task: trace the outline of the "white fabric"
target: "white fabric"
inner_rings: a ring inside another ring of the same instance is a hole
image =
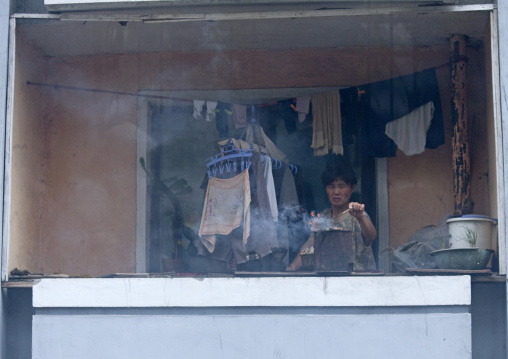
[[[278,209],[276,193],[274,183],[272,171],[272,164],[270,158],[266,157],[265,159],[264,178],[266,185],[266,187],[271,213],[275,223],[278,221]]]
[[[340,95],[338,91],[332,91],[324,93],[312,95],[311,99],[313,112],[313,134],[311,147],[314,149],[314,156],[320,156],[327,155],[331,149],[334,154],[343,154],[342,134],[341,123]]]
[[[215,110],[218,103],[219,102],[213,101],[207,101],[206,103],[207,109],[205,121],[211,121],[215,119]]]
[[[298,112],[298,121],[301,123],[305,121],[306,117],[309,112],[309,110],[311,98],[310,96],[304,96],[296,98],[296,102],[295,111]]]
[[[206,101],[200,100],[193,100],[194,110],[193,117],[198,120],[204,119],[203,118],[202,114],[203,108],[203,107]]]
[[[200,226],[198,234],[201,238],[203,244],[211,254],[215,250],[216,234],[228,235],[233,230],[243,224],[243,245],[247,244],[247,239],[250,234],[250,208],[251,198],[250,185],[248,171],[246,170],[234,177],[229,179],[219,179],[212,176],[208,182]]]
[[[233,114],[233,118],[235,125],[235,129],[246,127],[247,125],[247,117],[246,112],[247,106],[243,105],[233,104],[231,106]]]
[[[386,135],[392,139],[397,145],[400,150],[404,152],[405,155],[409,156],[422,153],[425,148],[427,131],[429,129],[434,112],[434,106],[433,102],[429,102],[417,108],[408,114],[400,118],[386,124],[385,131]]]

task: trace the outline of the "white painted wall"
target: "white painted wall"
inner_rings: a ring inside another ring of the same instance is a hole
[[[465,305],[471,305],[471,288],[469,276],[411,276],[389,277],[373,276],[375,277],[285,277],[243,278],[141,278],[75,279],[43,279],[33,287],[33,307],[38,308],[64,308],[173,307],[368,307],[399,307]]]

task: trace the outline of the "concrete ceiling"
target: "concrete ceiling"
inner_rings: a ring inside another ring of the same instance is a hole
[[[448,45],[450,34],[467,34],[472,47],[483,41],[489,22],[490,11],[468,11],[446,12],[442,11],[394,12],[383,14],[368,13],[346,14],[336,10],[320,12],[315,11],[290,12],[272,12],[245,14],[202,14],[154,17],[126,15],[118,16],[114,15],[74,14],[49,15],[48,19],[29,19],[19,16],[18,29],[48,56],[66,56],[131,53],[213,51],[244,49],[336,48],[341,47],[422,47],[438,45]]]

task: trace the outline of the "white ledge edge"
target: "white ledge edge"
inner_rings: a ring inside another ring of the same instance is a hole
[[[89,279],[43,279],[33,286],[33,306],[37,308],[76,307],[96,308],[131,307],[306,307],[361,307],[384,306],[426,306],[471,305],[471,291],[470,276],[403,276],[401,277],[296,277],[252,278],[206,278],[202,279],[180,278],[131,278]]]

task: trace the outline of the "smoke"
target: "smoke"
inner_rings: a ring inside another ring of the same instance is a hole
[[[307,240],[311,233],[310,223],[312,218],[311,214],[302,207],[297,205],[285,205],[279,209],[279,222],[287,224],[288,234],[288,247],[290,251],[297,252],[303,244]]]

